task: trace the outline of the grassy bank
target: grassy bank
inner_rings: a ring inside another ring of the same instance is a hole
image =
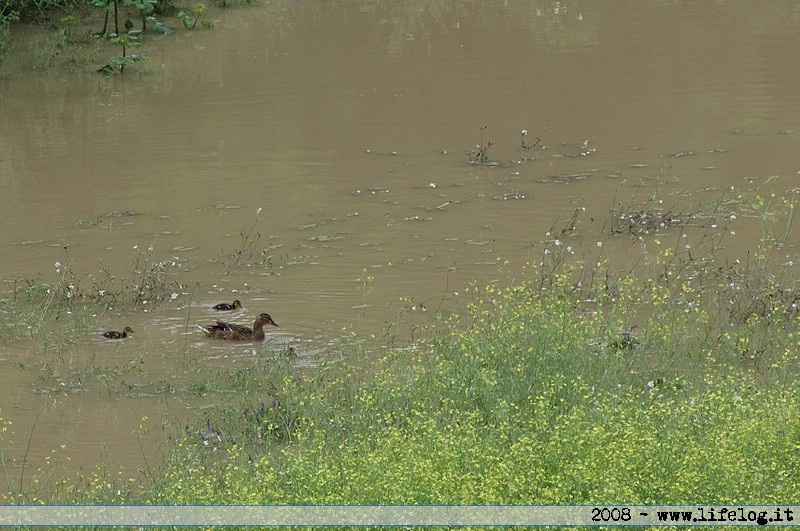
[[[769,230],[748,263],[725,256],[719,243],[729,236],[732,213],[716,204],[699,217],[685,216],[672,245],[659,244],[660,235],[615,227],[578,260],[567,240],[583,240],[576,218],[543,245],[543,261],[510,285],[471,286],[467,308],[432,323],[423,340],[379,357],[352,349],[340,361],[319,369],[297,369],[286,359],[260,360],[246,370],[218,373],[209,389],[219,389],[219,400],[176,440],[163,466],[132,482],[99,474],[76,483],[61,482],[48,492],[25,492],[25,501],[112,503],[205,504],[333,503],[338,504],[446,503],[451,504],[635,504],[800,504],[800,402],[795,267],[792,261],[772,258],[787,253]],[[637,236],[651,255],[644,267],[616,269],[596,253],[620,234]]]
[[[653,357],[671,346],[659,340],[621,348],[604,338],[602,322],[577,313],[565,286],[541,294],[525,284],[506,290],[489,289],[479,293],[467,319],[449,323],[431,343],[383,358],[367,380],[363,370],[337,367],[309,379],[285,379],[276,398],[260,394],[263,407],[246,429],[232,429],[231,417],[210,417],[205,433],[188,434],[162,474],[154,480],[145,501],[164,503],[694,503],[797,503],[800,484],[796,447],[800,437],[800,399],[797,386],[777,379],[767,382],[738,363],[719,362],[712,346],[697,344],[698,351],[681,353],[686,363],[652,364]],[[649,324],[683,318],[681,312],[659,312]],[[684,328],[700,319],[682,319]]]

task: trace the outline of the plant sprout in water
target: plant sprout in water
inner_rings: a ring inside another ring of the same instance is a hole
[[[491,141],[484,145],[483,132],[488,126],[484,126],[480,126],[480,143],[476,145],[474,150],[471,150],[469,154],[470,162],[474,164],[487,164],[489,160],[487,153],[488,149],[493,145]]]
[[[523,150],[530,150],[535,148],[541,142],[541,138],[537,137],[533,144],[526,144],[525,138],[528,134],[528,129],[521,129],[521,146]]]

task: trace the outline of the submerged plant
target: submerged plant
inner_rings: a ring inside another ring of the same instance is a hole
[[[521,132],[521,148],[526,151],[529,150],[534,149],[538,146],[541,141],[541,137],[536,137],[536,138],[533,144],[527,144],[524,138],[528,135],[528,131],[524,128]]]
[[[485,126],[480,126],[480,142],[474,149],[469,152],[469,159],[471,164],[489,164],[488,151],[493,144],[491,141],[484,143],[483,131],[488,127],[484,125]]]
[[[128,48],[137,48],[141,46],[140,40],[136,36],[126,33],[110,38],[111,42],[120,46],[122,51],[122,56],[111,57],[111,65],[119,70],[120,74],[124,73],[125,68],[133,66],[136,63],[148,58],[140,54],[127,54]],[[109,74],[109,71],[101,69],[103,73]]]
[[[89,310],[97,311],[97,304],[104,309],[129,310],[149,309],[165,301],[172,300],[185,290],[171,270],[179,265],[176,260],[156,260],[152,244],[142,253],[137,246],[131,273],[127,276],[118,276],[105,267],[99,275],[75,273],[66,245],[64,258],[55,262],[56,280],[51,283],[31,279],[20,281],[9,298],[0,299],[0,324],[5,321],[5,326],[0,326],[0,338],[6,335],[13,337],[20,335],[22,329],[32,336],[39,334],[45,323],[52,319],[57,320],[67,313],[73,322]]]
[[[272,246],[270,245],[261,250],[258,244],[261,238],[260,231],[256,230],[262,208],[257,208],[255,215],[255,219],[252,225],[247,229],[240,230],[241,245],[232,254],[234,265],[239,266],[252,263],[257,256],[256,264],[264,265],[268,267],[272,267]]]
[[[92,0],[92,5],[105,10],[105,14],[103,28],[94,35],[101,37],[106,37],[110,43],[120,46],[122,54],[112,57],[109,63],[96,70],[107,75],[111,75],[117,71],[122,74],[126,68],[132,67],[135,63],[147,59],[145,55],[128,53],[130,48],[137,48],[141,46],[140,37],[144,31],[147,19],[152,17],[157,4],[156,0]],[[124,32],[120,31],[120,11],[132,7],[138,11],[142,24],[141,30],[133,30],[134,23],[128,18],[123,21]],[[110,13],[113,13],[113,31],[109,32],[108,26]]]

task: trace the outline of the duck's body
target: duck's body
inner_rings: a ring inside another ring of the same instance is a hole
[[[258,341],[264,339],[265,335],[263,327],[268,324],[276,327],[280,326],[266,313],[261,313],[255,320],[252,329],[245,326],[219,321],[212,325],[201,327],[202,331],[210,338],[234,341]]]
[[[116,331],[108,331],[102,334],[105,338],[110,339],[123,339],[128,337],[128,334],[133,334],[134,332],[130,327],[126,326],[122,332]]]
[[[231,311],[236,310],[242,308],[242,303],[238,300],[234,300],[232,304],[225,303],[221,303],[214,306],[213,307],[214,310],[223,311]]]

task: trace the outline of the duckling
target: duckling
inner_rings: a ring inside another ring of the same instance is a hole
[[[639,342],[635,336],[634,332],[638,326],[635,325],[629,329],[621,332],[618,338],[614,339],[610,344],[615,350],[630,350],[637,346]]]
[[[133,334],[134,332],[130,327],[126,326],[122,332],[116,331],[108,331],[102,334],[105,338],[110,339],[123,339],[128,337],[128,334]]]
[[[269,314],[261,313],[255,320],[252,329],[245,326],[229,323],[217,320],[215,325],[201,326],[199,327],[209,338],[235,341],[256,341],[263,340],[265,336],[263,328],[266,324],[279,327],[273,320]]]
[[[221,303],[214,306],[213,307],[214,310],[223,311],[230,311],[237,310],[242,308],[242,303],[238,300],[234,300],[232,304],[225,303]]]

